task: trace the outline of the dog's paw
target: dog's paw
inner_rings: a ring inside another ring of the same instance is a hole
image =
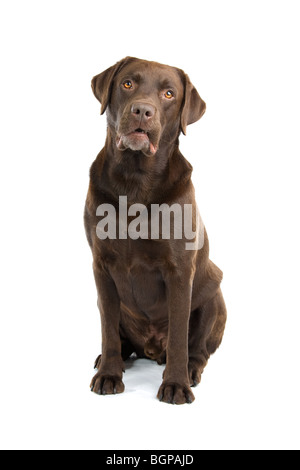
[[[200,384],[203,371],[204,367],[203,363],[194,359],[190,359],[188,367],[189,379],[191,387],[195,387]]]
[[[119,394],[124,392],[125,388],[124,384],[120,378],[115,376],[110,376],[102,374],[98,372],[94,377],[90,385],[91,391],[99,395],[106,395]]]
[[[182,385],[175,383],[167,382],[163,382],[159,390],[157,397],[160,401],[171,404],[177,404],[177,405],[189,403],[190,405],[195,399],[193,393],[188,385]]]

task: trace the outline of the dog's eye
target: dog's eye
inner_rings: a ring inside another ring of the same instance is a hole
[[[166,97],[164,98],[171,99],[174,97],[174,93],[170,90],[168,90],[167,93],[166,91],[164,95]]]
[[[124,88],[129,89],[131,89],[133,86],[131,81],[129,80],[125,81],[123,84]]]

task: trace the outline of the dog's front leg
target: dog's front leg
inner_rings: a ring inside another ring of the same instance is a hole
[[[175,276],[171,276],[166,283],[169,314],[169,326],[167,350],[167,364],[165,369],[163,382],[158,393],[158,399],[164,402],[174,404],[179,404],[192,403],[195,399],[190,386],[188,374],[188,333],[191,304],[192,284],[189,276]]]
[[[94,272],[98,295],[98,304],[101,316],[102,336],[102,353],[100,366],[90,385],[92,391],[100,395],[104,395],[122,393],[125,388],[122,381],[123,369],[123,361],[121,355],[121,342],[119,330],[120,320],[120,300],[113,280],[107,273],[97,266],[94,266]]]

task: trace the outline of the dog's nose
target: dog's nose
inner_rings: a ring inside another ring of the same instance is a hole
[[[142,120],[143,120],[147,121],[153,117],[155,113],[155,109],[152,105],[145,103],[134,103],[131,108],[131,110],[132,114],[138,117]]]

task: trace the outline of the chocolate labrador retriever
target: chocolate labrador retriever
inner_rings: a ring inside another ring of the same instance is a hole
[[[207,107],[188,77],[182,70],[154,62],[128,57],[92,79],[92,89],[101,106],[101,114],[107,112],[107,139],[104,147],[91,167],[90,182],[85,211],[85,228],[93,256],[93,266],[102,326],[102,354],[96,361],[95,368],[99,369],[91,384],[91,391],[101,395],[121,393],[125,390],[122,380],[123,362],[132,354],[166,364],[163,381],[158,393],[159,401],[175,404],[191,403],[195,400],[191,388],[200,383],[202,373],[210,356],[221,344],[227,316],[225,305],[220,287],[222,273],[209,259],[209,246],[206,232],[197,215],[193,184],[191,180],[192,167],[179,151],[179,134],[186,134],[187,126],[199,120]],[[192,233],[195,244],[188,246],[191,236],[172,233],[178,217],[185,213],[186,207],[192,207]],[[159,216],[169,215],[170,237],[162,232],[162,216],[159,220],[159,228],[155,227],[143,232],[144,222],[152,222],[156,218],[150,214],[150,208],[161,209]]]

